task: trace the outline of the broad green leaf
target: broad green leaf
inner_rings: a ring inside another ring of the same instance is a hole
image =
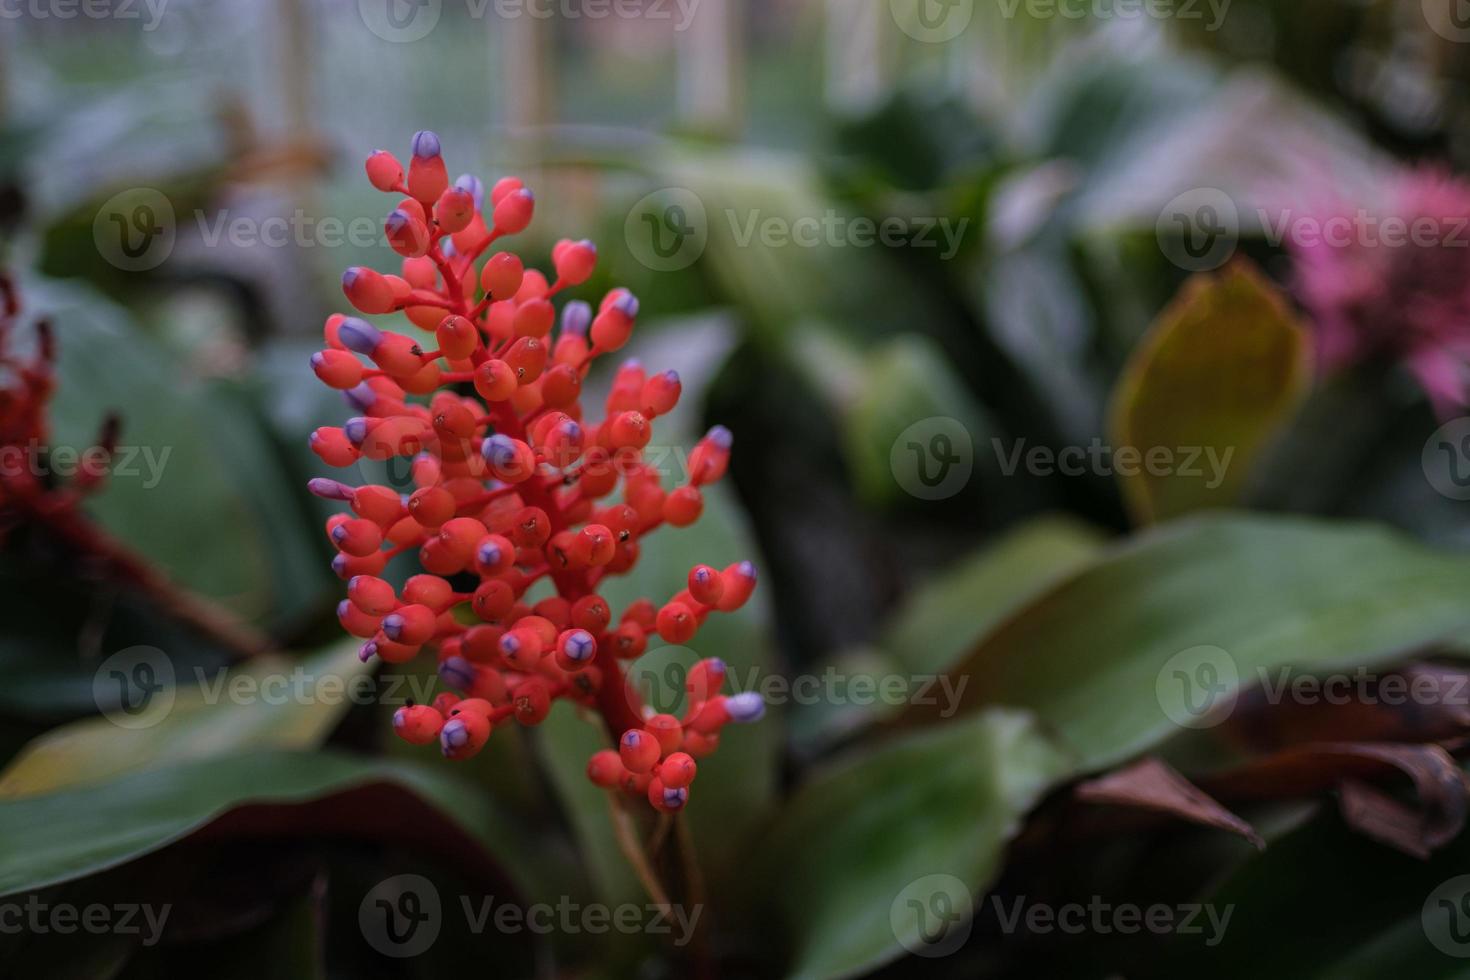
[[[519,884],[538,879],[537,850],[470,785],[418,767],[332,753],[252,750],[119,777],[113,781],[5,803],[0,813],[0,895],[29,891],[103,871],[160,849],[247,805],[284,806],[326,801],[341,793],[373,787],[391,795],[393,811],[422,822],[416,833],[433,834],[435,820],[487,848]],[[348,821],[366,821],[371,814],[356,812],[343,815]],[[374,813],[387,813],[387,799],[378,799]]]
[[[1287,306],[1284,297],[1252,267],[1239,261],[1219,275],[1193,278],[1134,352],[1114,393],[1109,426],[1119,479],[1131,511],[1141,523],[1166,520],[1201,508],[1230,506],[1239,500],[1257,458],[1297,407],[1308,379],[1305,332]],[[1138,454],[1130,472],[1123,472],[1120,454],[1127,449]]]
[[[917,672],[946,670],[988,633],[1042,590],[1083,567],[1098,554],[1105,539],[1099,531],[1069,518],[1040,518],[1013,531],[915,588],[882,632],[878,645],[898,658],[907,669]]]
[[[88,508],[105,528],[194,591],[222,601],[244,615],[260,618],[290,616],[323,597],[322,586],[330,580],[313,544],[313,533],[266,436],[242,401],[223,386],[212,386],[192,376],[164,347],[128,321],[122,311],[78,287],[28,282],[25,286],[31,312],[54,317],[59,349],[58,390],[52,405],[53,445],[80,451],[90,446],[105,413],[116,410],[124,420],[120,448],[109,484],[89,501]]]
[[[790,976],[802,980],[860,975],[921,946],[920,932],[935,923],[919,919],[942,890],[956,913],[967,914],[965,904],[983,892],[998,870],[1004,846],[1044,789],[1068,770],[1066,760],[1022,712],[989,711],[941,726],[903,736],[853,756],[806,781],[782,813],[766,844],[769,873],[762,877],[767,899],[779,902],[796,945]],[[960,880],[964,895],[950,894],[944,887],[952,877]]]
[[[885,626],[873,647],[847,651],[831,665],[849,684],[870,683],[875,697],[818,698],[792,711],[791,725],[794,737],[811,746],[846,735],[889,714],[896,713],[918,693],[954,702],[965,694],[924,679],[952,668],[983,636],[1049,586],[1082,567],[1099,553],[1104,539],[1099,531],[1068,518],[1042,518],[1023,526],[915,587]],[[904,687],[884,696],[885,686],[900,677]]]
[[[0,775],[0,800],[8,801],[93,784],[133,771],[250,749],[302,749],[318,747],[352,704],[376,696],[370,669],[356,655],[357,641],[343,643],[299,663],[280,656],[262,656],[228,671],[171,665],[160,650],[148,655],[155,672],[173,674],[171,704],[160,701],[148,709],[158,716],[145,715],[146,727],[119,726],[107,715],[78,721],[52,730],[29,743]]]
[[[1028,709],[1075,754],[1085,771],[1102,768],[1152,748],[1180,731],[1180,698],[1214,696],[1210,703],[1228,705],[1234,689],[1259,682],[1264,672],[1287,666],[1300,671],[1384,663],[1470,627],[1470,559],[1433,551],[1380,526],[1216,513],[1143,533],[1049,591],[987,636],[955,673],[968,677],[964,710],[995,704]],[[1212,662],[1205,677],[1193,652],[1203,646]],[[1195,677],[1207,690],[1180,687]]]

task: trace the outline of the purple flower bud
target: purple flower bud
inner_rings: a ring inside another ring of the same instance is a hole
[[[336,480],[325,478],[313,478],[308,483],[308,489],[313,495],[325,499],[346,501],[351,499],[355,489]]]
[[[754,580],[758,577],[756,568],[752,562],[747,560],[740,562],[736,569],[736,573],[744,577]]]
[[[630,318],[636,318],[641,308],[639,300],[630,292],[625,291],[612,305]]]
[[[361,446],[367,437],[369,420],[360,416],[347,420],[343,427],[344,433],[349,442],[355,446]]]
[[[566,653],[569,658],[579,663],[584,662],[592,658],[595,653],[595,641],[590,634],[582,630],[577,630],[567,638],[564,647]]]
[[[729,696],[726,700],[726,709],[732,721],[740,723],[747,723],[756,721],[763,717],[765,712],[765,704],[758,692],[744,692]]]
[[[678,809],[683,807],[687,802],[689,794],[687,788],[682,787],[678,788],[665,787],[662,796],[662,801],[665,807],[672,809]]]
[[[343,320],[338,329],[338,337],[343,346],[352,351],[369,357],[382,342],[382,332],[361,318],[350,317]]]
[[[456,178],[454,186],[467,191],[472,195],[477,210],[483,209],[485,197],[485,188],[483,183],[477,176],[466,174]]]
[[[438,674],[441,681],[453,689],[463,691],[467,690],[473,685],[475,678],[475,672],[473,667],[468,661],[461,657],[449,657],[438,666]]]
[[[357,412],[367,412],[377,400],[377,393],[365,382],[342,392],[345,402]]]
[[[385,617],[381,625],[382,632],[391,640],[397,641],[400,637],[405,623],[403,616],[398,613],[393,613]]]
[[[359,654],[360,660],[365,663],[372,659],[378,653],[378,645],[376,642],[369,640],[360,647]],[[395,715],[395,725],[397,720]]]
[[[339,578],[344,576],[347,566],[347,556],[340,553],[331,558],[331,567],[333,571]]]
[[[706,438],[714,445],[721,449],[727,450],[731,448],[733,444],[733,434],[729,429],[722,425],[716,425],[707,432]]]
[[[457,749],[462,747],[469,742],[470,736],[468,729],[462,720],[455,718],[446,723],[440,733],[441,748],[446,755]]]
[[[562,312],[561,321],[561,331],[563,335],[586,337],[593,318],[593,312],[590,304],[583,301],[573,301],[566,304]]]
[[[412,153],[416,158],[425,159],[436,157],[441,154],[441,143],[439,137],[432,131],[424,130],[416,133],[412,141]]]
[[[480,563],[487,566],[495,566],[501,559],[501,548],[492,541],[488,541],[481,544],[477,551],[477,558]]]
[[[492,466],[503,469],[512,466],[516,461],[516,452],[513,440],[504,434],[497,434],[484,440],[481,447],[481,452],[484,459]]]
[[[396,234],[400,231],[408,224],[410,217],[407,213],[400,209],[390,213],[385,221],[385,229],[390,236]]]

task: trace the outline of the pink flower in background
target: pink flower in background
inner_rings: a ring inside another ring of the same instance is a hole
[[[1335,372],[1366,361],[1388,359],[1403,363],[1418,380],[1441,416],[1453,416],[1470,404],[1470,183],[1438,169],[1403,171],[1390,181],[1380,208],[1362,208],[1338,205],[1321,211],[1308,222],[1292,223],[1286,244],[1297,260],[1296,281],[1299,297],[1316,322],[1318,355],[1324,371]]]

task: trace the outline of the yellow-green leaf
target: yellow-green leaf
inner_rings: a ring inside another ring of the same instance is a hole
[[[1109,424],[1114,466],[1131,513],[1142,524],[1165,520],[1205,508],[1230,506],[1239,500],[1256,458],[1293,413],[1303,393],[1308,375],[1305,333],[1276,288],[1246,262],[1236,262],[1218,275],[1194,277],[1159,318],[1127,364],[1114,395]]]

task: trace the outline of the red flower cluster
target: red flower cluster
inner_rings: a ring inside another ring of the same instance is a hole
[[[108,472],[119,429],[115,416],[104,421],[95,446],[82,454],[76,475],[66,487],[55,486],[45,459],[49,439],[48,406],[55,387],[55,342],[48,320],[37,321],[34,351],[28,355],[16,352],[15,335],[21,312],[18,293],[10,277],[0,272],[0,535],[10,526],[23,521],[41,519],[53,523],[68,523],[82,496],[102,485]]]
[[[731,434],[717,426],[690,453],[687,483],[668,493],[644,456],[655,418],[672,410],[681,393],[674,371],[648,376],[635,360],[617,369],[602,422],[585,419],[580,393],[592,361],[627,344],[640,307],[627,289],[608,292],[596,310],[580,300],[553,307],[556,295],[589,281],[597,253],[591,241],[560,241],[552,251],[554,282],[505,250],[478,261],[498,240],[527,228],[535,199],[517,178],[504,178],[489,191],[472,175],[450,183],[436,135],[419,132],[408,169],[382,150],[367,160],[368,178],[380,191],[404,196],[385,220],[386,239],[403,258],[400,276],[352,267],[342,279],[345,296],[362,315],[403,313],[425,339],[380,329],[360,318],[335,315],[325,325],[327,348],[312,357],[315,372],[361,414],[342,426],[317,429],[311,446],[327,464],[345,468],[363,460],[410,459],[414,491],[405,498],[389,487],[313,480],[313,493],[348,502],[353,513],[333,515],[325,530],[338,552],[333,569],[350,584],[337,613],[344,628],[365,640],[361,656],[402,664],[426,649],[437,651],[439,679],[456,692],[396,711],[393,728],[412,744],[439,742],[445,755],[459,760],[478,753],[497,723],[539,724],[559,697],[597,709],[621,750],[594,755],[588,773],[597,784],[643,795],[662,812],[683,807],[698,758],[714,750],[726,722],[756,720],[764,709],[757,695],[720,695],[725,666],[716,660],[701,661],[691,673],[685,717],[652,714],[626,680],[622,664],[642,655],[654,633],[668,643],[687,644],[710,612],[738,610],[755,588],[752,564],[693,568],[686,589],[660,607],[642,598],[616,617],[596,589],[606,576],[627,572],[638,561],[641,537],[663,524],[691,525],[702,512],[701,487],[721,478],[729,461]],[[414,551],[423,570],[396,588],[380,577],[391,558]],[[533,602],[528,594],[545,581],[551,594]],[[621,485],[621,503],[607,499]]]

